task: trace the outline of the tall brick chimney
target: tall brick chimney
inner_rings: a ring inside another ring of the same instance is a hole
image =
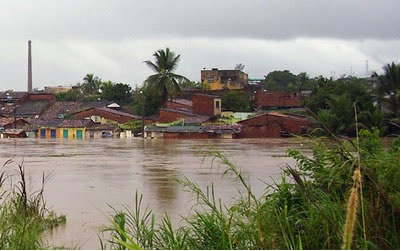
[[[28,90],[26,91],[31,92],[32,92],[32,66],[31,49],[31,40],[29,40],[28,43]]]

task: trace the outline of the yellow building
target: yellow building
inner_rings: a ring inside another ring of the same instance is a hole
[[[240,70],[218,70],[217,68],[213,68],[210,70],[201,70],[201,82],[209,86],[211,90],[236,89],[243,89],[248,83],[248,75]]]
[[[76,139],[84,139],[86,134],[86,128],[91,126],[94,124],[92,120],[53,120],[49,121],[43,121],[39,128],[38,133],[38,137],[50,139],[51,138]]]

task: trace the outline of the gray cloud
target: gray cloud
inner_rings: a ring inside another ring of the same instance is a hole
[[[76,37],[91,39],[114,40],[170,36],[179,37],[193,37],[250,38],[271,40],[284,39],[291,39],[299,37],[318,37],[352,39],[398,39],[400,28],[400,0],[357,0],[353,1],[345,0],[330,1],[326,0],[313,0],[295,1],[291,0],[249,1],[233,0],[229,1],[215,0],[193,1],[178,0],[166,1],[162,0],[150,1],[105,1],[101,0],[67,1],[40,0],[30,1],[9,1],[1,1],[0,10],[0,29],[2,34],[8,37],[42,39],[70,39]]]
[[[17,1],[3,0],[0,4],[0,89],[25,90],[26,83],[27,39],[33,40],[33,75],[35,87],[76,84],[87,73],[94,73],[106,80],[140,85],[151,72],[142,62],[151,58],[155,50],[168,47],[183,56],[177,71],[195,81],[200,80],[200,70],[204,67],[232,68],[237,63],[245,64],[250,77],[262,77],[272,70],[288,69],[296,73],[305,71],[313,75],[336,75],[352,73],[361,76],[365,74],[365,60],[369,60],[370,70],[380,70],[383,64],[399,60],[400,50],[399,0],[363,0],[345,1],[311,0],[231,1],[215,0],[195,1],[175,0],[135,1],[73,0],[69,1],[39,0],[32,1],[24,0]]]

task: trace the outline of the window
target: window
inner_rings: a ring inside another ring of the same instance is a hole
[[[216,101],[215,103],[215,107],[218,109],[220,109],[220,101]]]
[[[212,83],[216,80],[213,78],[209,78],[207,79],[208,83]]]

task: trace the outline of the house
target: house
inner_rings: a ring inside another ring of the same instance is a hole
[[[240,125],[201,125],[203,126],[195,125],[190,125],[182,126],[176,125],[174,126],[163,127],[155,126],[147,126],[145,129],[145,138],[153,138],[176,139],[198,139],[221,138],[233,138],[233,135],[240,132]]]
[[[30,124],[24,119],[19,118],[19,119],[14,120],[14,118],[4,117],[0,117],[0,131],[6,129],[22,129],[28,125]]]
[[[103,101],[99,101],[95,102],[56,102],[52,105],[45,111],[44,110],[43,114],[39,117],[44,120],[55,119],[62,119],[67,117],[71,115],[72,114],[77,113],[81,111],[86,110],[93,108],[98,108],[105,107],[111,104],[111,102]]]
[[[91,120],[67,120],[55,119],[53,120],[31,120],[32,125],[33,124],[38,128],[38,132],[37,136],[41,138],[45,138],[49,139],[52,138],[75,139],[84,139],[85,137],[86,129],[94,125],[94,122]]]
[[[24,130],[20,129],[6,129],[0,134],[1,138],[25,138],[26,136],[26,134]]]
[[[220,70],[217,68],[213,68],[210,70],[201,70],[201,82],[209,87],[211,91],[227,89],[243,89],[247,86],[248,82],[248,75],[240,70]]]
[[[16,92],[14,93],[4,92],[0,94],[0,112],[3,116],[8,117],[29,118],[39,118],[44,111],[56,102],[56,98],[53,94],[39,93],[34,93]]]
[[[278,138],[287,135],[297,134],[298,135],[303,134],[307,132],[307,128],[311,125],[311,122],[306,118],[302,116],[278,113],[279,112],[270,112],[243,120],[237,123],[242,124],[241,132],[235,136],[238,138]]]
[[[55,86],[51,87],[44,87],[44,92],[49,93],[55,94],[59,93],[66,92],[73,89],[73,87],[71,86]]]
[[[125,123],[133,119],[142,119],[142,117],[140,116],[134,115],[123,111],[119,111],[111,108],[105,107],[101,107],[99,108],[92,108],[72,114],[73,118],[78,119],[82,119],[89,118],[93,120],[94,122],[103,124],[112,123],[121,123],[119,124]]]
[[[265,90],[261,90],[256,92],[255,97],[255,102],[257,106],[258,107],[263,109],[266,108],[270,108],[274,107],[281,108],[291,108],[300,107],[301,105],[301,93],[297,93],[275,92],[269,92]]]
[[[6,103],[10,102],[10,99],[15,100],[18,102],[23,98],[28,95],[28,92],[15,92],[11,90],[7,90],[9,91],[1,92],[0,93],[0,104],[2,103]]]
[[[197,94],[192,97],[192,102],[188,101],[182,101],[169,102],[171,103],[166,105],[174,108],[161,108],[159,114],[159,118],[157,122],[162,123],[170,123],[179,120],[183,120],[184,123],[199,124],[208,121],[221,114],[221,98],[217,96],[204,94]]]
[[[105,124],[95,123],[94,125],[86,128],[86,133],[85,138],[93,138],[98,139],[96,138],[113,137],[117,137],[121,133],[121,129],[115,124]]]
[[[217,116],[221,114],[221,107],[222,101],[221,103],[221,98],[217,96],[205,94],[198,94],[193,96],[192,100],[193,106],[192,111],[197,114],[209,116]]]

